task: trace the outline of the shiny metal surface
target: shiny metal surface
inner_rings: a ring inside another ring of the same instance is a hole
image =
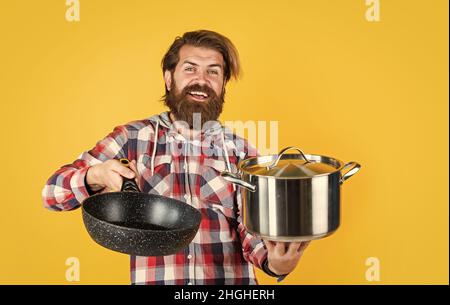
[[[221,173],[225,179],[241,186],[244,225],[249,232],[266,239],[286,242],[311,240],[325,237],[336,231],[340,224],[340,189],[343,182],[359,171],[361,166],[355,162],[344,163],[336,159],[320,155],[296,154],[281,154],[280,156],[276,155],[257,157],[246,159],[239,163],[239,174]],[[278,165],[281,159],[306,159],[313,163],[319,163],[332,167],[332,171],[309,176],[305,175],[295,176],[290,175],[284,176],[268,175],[272,172],[256,171],[252,170],[252,166],[258,166],[265,169],[268,163]],[[254,173],[265,173],[263,176]]]
[[[244,175],[243,180],[249,180],[256,188],[256,192],[250,192],[246,188],[241,189],[243,204],[243,222],[248,231],[271,240],[284,241],[302,241],[320,238],[328,235],[337,230],[340,224],[340,176],[338,172],[330,175],[307,179],[282,179],[263,177],[252,177]]]

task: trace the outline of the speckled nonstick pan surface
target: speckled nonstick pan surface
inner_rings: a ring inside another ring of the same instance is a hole
[[[115,251],[131,255],[142,256],[163,256],[177,253],[187,246],[195,236],[201,222],[201,214],[197,209],[179,200],[153,194],[140,193],[134,180],[124,178],[124,183],[120,192],[97,194],[87,198],[82,204],[82,215],[84,224],[89,234],[93,240],[102,246]]]
[[[91,196],[84,201],[82,209],[83,220],[90,237],[99,244],[109,249],[127,254],[141,256],[160,256],[174,254],[186,247],[193,239],[199,227],[201,215],[195,208],[181,201],[161,196],[150,194],[127,192],[115,192]]]

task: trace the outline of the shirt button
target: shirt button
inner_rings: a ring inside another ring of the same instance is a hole
[[[192,259],[192,255],[189,254],[187,257],[189,260]]]

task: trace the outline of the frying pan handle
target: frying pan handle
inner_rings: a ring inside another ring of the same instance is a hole
[[[124,192],[140,192],[139,188],[136,183],[134,179],[127,178],[122,176],[123,180],[121,191]],[[130,162],[127,158],[122,158],[118,160],[123,166],[128,167]]]

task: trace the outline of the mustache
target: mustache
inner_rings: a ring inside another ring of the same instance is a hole
[[[194,84],[193,85],[187,86],[182,90],[181,95],[183,97],[187,96],[191,91],[198,91],[205,92],[208,96],[209,99],[213,98],[217,98],[217,95],[213,89],[206,85]]]

